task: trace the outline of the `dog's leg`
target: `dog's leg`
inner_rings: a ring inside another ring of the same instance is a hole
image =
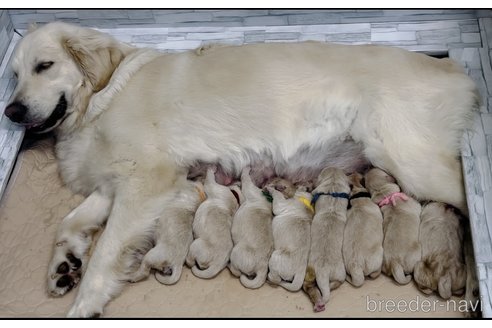
[[[128,267],[126,250],[133,248],[138,240],[148,235],[152,237],[152,228],[155,223],[155,211],[148,209],[153,207],[152,200],[147,201],[138,194],[130,195],[126,197],[115,196],[114,205],[105,228],[88,263],[87,269],[80,284],[77,296],[73,305],[68,314],[69,317],[93,317],[101,315],[104,307],[112,298],[118,294],[130,275],[125,272]],[[142,212],[145,208],[149,212]]]
[[[151,247],[144,249],[137,249],[141,247],[147,247],[153,243],[141,241],[152,241],[157,220],[164,210],[166,196],[166,192],[171,189],[176,181],[176,171],[172,168],[160,166],[152,170],[145,170],[140,173],[135,172],[132,178],[125,181],[119,181],[115,195],[113,206],[105,228],[88,263],[87,269],[80,284],[77,296],[73,305],[68,314],[69,317],[91,317],[100,315],[103,311],[104,306],[114,297],[118,294],[129,276],[129,268],[133,266],[141,254],[148,251]],[[128,259],[128,250],[135,250],[135,258]]]
[[[108,217],[112,204],[112,199],[98,191],[95,191],[76,208],[67,215],[63,220],[57,232],[53,256],[48,268],[48,290],[51,295],[55,296],[59,296],[63,295],[73,288],[80,280],[82,272],[85,268],[85,256],[92,242],[92,235],[99,229]]]

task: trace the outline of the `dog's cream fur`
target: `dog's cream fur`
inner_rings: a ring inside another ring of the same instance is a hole
[[[227,266],[233,246],[231,231],[233,216],[239,206],[238,201],[231,191],[229,187],[218,184],[215,180],[215,173],[213,169],[209,167],[206,177],[204,185],[207,198],[200,206],[196,212],[195,219],[193,223],[193,231],[195,239],[191,245],[189,251],[186,261],[195,276],[208,279],[215,276]],[[233,186],[239,197],[241,191],[237,186]]]
[[[151,269],[156,269],[156,279],[163,284],[173,284],[177,282],[181,276],[182,268],[186,258],[190,246],[193,240],[192,226],[195,213],[198,207],[203,200],[204,193],[202,183],[187,181],[185,176],[182,176],[177,184],[176,192],[170,193],[166,201],[165,208],[158,220],[154,238],[155,246],[147,252],[143,258],[140,268],[127,278],[131,281],[138,281],[146,278],[149,274]]]
[[[347,280],[354,286],[359,287],[363,285],[366,275],[375,278],[380,275],[383,258],[383,217],[380,209],[371,199],[369,195],[366,197],[349,199],[350,207],[347,213],[347,220],[344,232],[343,247],[343,254],[347,275]],[[351,197],[367,191],[361,183],[363,175],[356,172],[350,176],[352,188],[350,195]]]
[[[422,250],[422,259],[416,265],[414,269],[414,279],[420,289],[427,294],[433,291],[437,291],[442,298],[448,299],[454,294],[461,295],[464,291],[467,277],[465,264],[463,256],[463,225],[459,214],[452,208],[443,203],[431,202],[423,207],[421,215],[420,234],[420,242]]]
[[[329,300],[331,290],[338,288],[346,280],[346,272],[342,253],[343,237],[346,219],[348,199],[327,195],[323,195],[315,202],[315,214],[312,222],[311,231],[311,243],[308,264],[308,277],[315,277],[316,284],[320,291],[321,299],[314,300],[314,311],[320,311],[324,310],[324,306]],[[324,168],[317,180],[316,187],[313,191],[313,195],[317,193],[350,193],[349,180],[342,170],[335,168]],[[305,289],[309,296],[315,292],[309,291]],[[314,282],[308,281],[306,286],[310,285]]]
[[[250,167],[244,169],[241,176],[242,192],[244,201],[234,215],[232,229],[231,231],[234,244],[234,247],[231,253],[229,269],[235,276],[240,277],[240,281],[245,287],[254,289],[262,286],[266,281],[268,270],[268,262],[273,250],[272,213],[272,206],[262,193],[262,190],[255,186],[252,181],[250,175]]]
[[[395,205],[391,204],[382,206],[381,209],[383,216],[383,231],[384,235],[383,248],[384,249],[382,271],[389,276],[392,276],[401,285],[407,284],[411,281],[414,268],[417,263],[421,258],[421,248],[419,242],[419,232],[421,205],[414,199],[409,196],[407,200],[397,199]],[[365,176],[365,185],[371,194],[372,200],[378,205],[384,198],[392,193],[400,191],[400,187],[396,183],[395,179],[379,168],[372,168]]]
[[[418,198],[446,202],[466,211],[460,163],[457,158],[462,133],[470,124],[470,118],[477,101],[475,86],[459,66],[447,59],[438,59],[394,48],[367,45],[351,46],[311,42],[295,44],[265,44],[217,47],[198,56],[195,52],[163,54],[150,50],[140,50],[117,41],[108,35],[90,29],[57,22],[43,26],[27,34],[18,44],[12,58],[12,67],[19,79],[10,104],[21,103],[28,110],[22,123],[30,127],[45,123],[54,111],[62,94],[68,102],[65,116],[45,128],[55,130],[57,137],[56,152],[63,181],[75,192],[87,196],[86,201],[63,220],[58,233],[50,270],[65,272],[59,267],[74,256],[78,259],[69,274],[86,270],[69,316],[90,316],[102,313],[104,306],[122,288],[118,259],[126,244],[140,234],[148,234],[153,222],[163,210],[163,198],[184,169],[199,161],[219,164],[232,174],[237,174],[252,161],[265,159],[282,175],[311,170],[311,175],[334,161],[342,166],[352,167],[355,154],[364,154],[369,161],[395,175],[405,192]],[[60,296],[73,286],[60,283],[60,277],[49,272],[49,291]],[[86,255],[94,232],[106,222],[106,226],[89,262]],[[41,72],[34,70],[38,62],[54,62],[51,67]]]
[[[274,240],[274,250],[270,257],[268,279],[271,283],[279,285],[290,291],[296,291],[302,288],[305,275],[310,247],[310,243],[311,223],[314,212],[311,206],[308,207],[303,201],[311,203],[311,194],[304,191],[297,191],[292,198],[286,198],[283,193],[271,187],[267,187],[273,198],[272,205],[272,209],[274,216],[272,224],[272,228]]]

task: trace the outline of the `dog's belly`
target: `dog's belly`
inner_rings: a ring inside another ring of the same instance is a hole
[[[311,146],[307,145],[300,148],[294,155],[287,159],[283,159],[275,161],[272,155],[265,153],[261,154],[246,151],[247,157],[251,160],[247,165],[251,165],[251,176],[256,185],[261,187],[270,179],[275,176],[280,176],[289,180],[295,183],[306,183],[315,180],[323,168],[328,167],[337,167],[342,169],[348,173],[356,171],[362,171],[370,164],[365,157],[363,153],[363,146],[350,139],[346,140],[327,144],[323,146]],[[242,167],[231,167],[230,164],[234,159],[225,157],[213,163],[208,163],[203,161],[197,161],[195,165],[189,167],[189,176],[192,178],[206,173],[206,168],[211,164],[219,165],[216,175],[216,179],[219,183],[227,185],[238,179]]]

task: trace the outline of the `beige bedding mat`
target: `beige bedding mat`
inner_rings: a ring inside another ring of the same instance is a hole
[[[451,302],[443,301],[434,295],[426,296],[418,291],[413,282],[406,286],[398,286],[390,279],[384,276],[368,281],[360,288],[355,288],[346,283],[334,291],[325,312],[314,313],[310,302],[303,292],[294,293],[266,284],[258,290],[248,290],[225,269],[216,279],[202,280],[193,276],[188,268],[184,268],[181,280],[174,286],[160,285],[152,275],[145,281],[127,285],[121,294],[105,308],[104,317],[318,317],[462,317],[459,298],[453,298]],[[63,217],[83,199],[79,196],[75,196],[60,182],[53,150],[53,139],[46,139],[22,148],[7,190],[0,204],[0,317],[63,317],[68,310],[75,296],[77,289],[60,298],[49,297],[46,291],[46,274],[57,227]]]

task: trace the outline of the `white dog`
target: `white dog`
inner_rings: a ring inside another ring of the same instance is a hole
[[[346,279],[346,271],[342,253],[344,229],[345,227],[349,194],[350,190],[349,179],[341,169],[329,167],[322,170],[317,180],[316,187],[313,191],[312,203],[315,208],[315,213],[311,228],[311,243],[304,290],[310,297],[314,304],[315,312],[323,311],[330,297],[331,290],[338,288]]]
[[[202,183],[187,181],[183,175],[180,179],[185,180],[181,182],[182,186],[174,194],[170,194],[167,200],[166,207],[158,221],[154,239],[156,244],[143,258],[140,268],[128,277],[130,281],[138,281],[145,278],[149,275],[151,269],[157,269],[156,275],[156,279],[163,284],[173,284],[177,282],[181,276],[182,268],[189,250],[190,245],[193,240],[192,226],[195,213],[199,205],[206,199]]]
[[[356,46],[326,44],[314,42],[217,47],[198,56],[194,51],[176,54],[165,54],[149,49],[139,49],[117,41],[109,35],[90,29],[56,22],[31,31],[18,43],[10,64],[18,82],[4,114],[33,132],[55,131],[57,138],[56,151],[62,179],[74,191],[88,198],[64,219],[58,231],[48,279],[57,281],[49,285],[52,293],[62,295],[75,285],[74,277],[84,272],[70,316],[86,317],[101,314],[105,305],[120,291],[125,276],[119,272],[119,255],[138,234],[146,234],[163,209],[162,198],[172,187],[182,170],[199,162],[220,164],[230,176],[237,175],[249,163],[267,163],[276,174],[294,181],[314,179],[324,166],[336,166],[352,172],[369,162],[386,170],[396,177],[405,192],[422,199],[446,202],[466,211],[466,204],[458,153],[463,130],[471,125],[471,113],[478,99],[474,84],[458,65],[447,59],[437,59],[400,49],[370,45]],[[89,261],[87,253],[94,234],[106,222],[105,228]]]
[[[379,168],[372,168],[365,176],[365,184],[371,195],[372,201],[380,207],[383,215],[383,231],[384,235],[383,246],[383,257],[382,272],[392,277],[400,284],[407,284],[411,281],[414,268],[417,263],[421,258],[421,249],[419,241],[419,233],[421,206],[416,200],[401,192],[400,188],[396,183],[395,179]]]
[[[268,187],[268,190],[273,197],[272,208],[274,216],[272,225],[274,245],[274,249],[269,261],[269,267],[268,280],[273,283],[281,286],[290,291],[298,291],[302,287],[305,275],[310,247],[311,220],[314,214],[314,209],[311,203],[311,194],[304,191],[298,190],[292,198],[285,198],[284,194],[272,187]]]
[[[272,205],[267,199],[261,190],[253,184],[250,175],[250,168],[245,168],[242,173],[241,177],[242,191],[244,201],[234,215],[232,229],[232,235],[234,246],[230,258],[230,263],[229,268],[232,274],[240,278],[240,281],[245,287],[254,289],[262,286],[266,281],[268,270],[268,262],[273,250],[272,213]]]
[[[186,261],[195,276],[208,279],[214,277],[227,266],[233,246],[231,231],[233,216],[239,206],[241,192],[238,186],[233,186],[234,190],[233,193],[230,188],[217,183],[215,179],[215,172],[211,167],[207,173],[204,185],[207,197],[206,201],[202,203],[196,212],[195,219],[193,223],[193,231],[195,238],[190,247]]]

